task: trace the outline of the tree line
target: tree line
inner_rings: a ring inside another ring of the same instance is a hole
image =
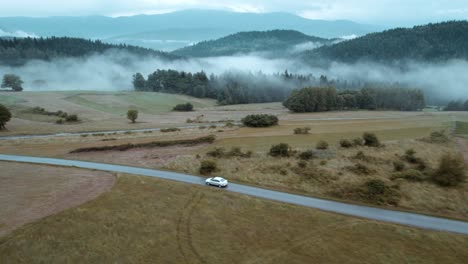
[[[424,93],[418,89],[396,88],[378,88],[368,87],[357,90],[338,90],[332,87],[309,87],[293,91],[289,97],[283,103],[285,107],[294,112],[319,112],[337,110],[348,110],[361,109],[374,110],[378,109],[387,110],[412,111],[422,110],[425,106],[425,100]]]
[[[212,74],[208,77],[204,71],[194,73],[172,70],[158,70],[148,75],[147,79],[140,73],[136,73],[133,77],[133,85],[136,91],[145,91],[175,93],[188,95],[200,98],[209,98],[216,99],[221,105],[275,102],[283,101],[290,93],[295,88],[314,84],[318,81],[310,75],[303,75],[291,74],[286,71],[280,74],[269,75],[262,73],[252,73],[230,72],[219,75]]]
[[[99,54],[111,49],[127,51],[135,55],[144,56],[150,56],[159,57],[167,59],[174,59],[179,57],[162,52],[134,46],[122,44],[118,45],[105,43],[99,40],[89,40],[77,38],[63,37],[52,37],[50,38],[0,38],[0,64],[14,66],[19,66],[30,60],[43,60],[48,61],[56,58],[75,57],[81,57],[97,53]]]
[[[204,71],[194,73],[172,70],[158,70],[148,75],[147,79],[140,73],[136,73],[133,77],[133,83],[135,90],[183,94],[201,98],[208,98],[217,99],[218,103],[222,105],[276,102],[283,102],[286,107],[295,112],[312,112],[336,110],[369,109],[383,109],[407,111],[419,110],[425,107],[425,98],[423,93],[420,89],[403,88],[396,85],[373,85],[356,82],[357,86],[345,85],[343,81],[329,79],[323,75],[317,78],[312,75],[294,74],[287,72],[269,75],[262,73],[249,73],[229,72],[219,75],[212,74],[208,77]],[[316,87],[297,90],[298,87]],[[347,89],[340,87],[354,87]]]

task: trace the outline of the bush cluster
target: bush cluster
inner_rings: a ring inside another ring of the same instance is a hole
[[[269,155],[273,157],[290,157],[292,154],[293,153],[291,148],[288,144],[284,143],[281,143],[277,145],[274,145],[270,148]]]
[[[227,158],[236,157],[245,158],[249,158],[253,155],[252,151],[243,152],[241,148],[237,147],[233,147],[230,151],[227,151],[223,148],[216,148],[213,150],[208,152],[207,155],[208,156],[216,158]]]
[[[377,136],[373,133],[365,132],[363,135],[364,144],[365,146],[374,147],[379,147],[381,145],[379,140]]]
[[[188,112],[193,111],[194,107],[191,103],[187,103],[183,104],[179,104],[174,107],[173,110],[174,111],[184,112]]]
[[[455,156],[447,154],[447,155],[442,156],[438,167],[434,172],[431,177],[434,182],[442,186],[456,186],[462,184],[466,180],[465,165],[463,158],[460,156]]]
[[[316,148],[316,149],[320,150],[324,150],[328,149],[329,145],[328,142],[322,140],[318,142],[317,141]]]
[[[273,115],[263,114],[258,114],[254,115],[249,115],[243,118],[242,121],[243,124],[248,127],[268,127],[277,125],[279,121],[277,117]]]
[[[200,174],[205,175],[210,175],[218,170],[217,164],[215,161],[209,160],[205,160],[201,162],[199,170]]]
[[[167,128],[159,130],[163,133],[175,132],[182,131],[178,128]]]
[[[299,158],[302,160],[310,160],[315,158],[316,156],[316,154],[314,150],[309,150],[305,151],[299,154]]]
[[[294,134],[298,135],[303,134],[309,134],[311,129],[312,128],[306,127],[302,128],[298,128],[294,129]]]
[[[354,146],[353,143],[354,142],[350,142],[352,141],[346,139],[342,139],[341,141],[340,139],[340,146],[343,148],[350,148]]]

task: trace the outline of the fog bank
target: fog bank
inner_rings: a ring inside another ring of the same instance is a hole
[[[388,83],[398,83],[425,90],[430,98],[437,98],[445,100],[463,98],[467,97],[468,75],[468,61],[460,60],[454,60],[442,63],[423,63],[413,62],[407,63],[404,69],[394,66],[388,66],[376,63],[358,63],[354,64],[332,63],[328,68],[314,68],[296,60],[265,58],[257,55],[192,59],[169,61],[153,58],[145,58],[137,57],[121,51],[109,51],[103,54],[90,56],[78,59],[58,59],[51,61],[32,61],[20,67],[12,67],[0,66],[0,74],[11,73],[19,75],[25,82],[24,87],[26,91],[51,90],[99,90],[108,91],[133,89],[131,82],[133,73],[140,72],[145,76],[159,69],[174,69],[180,71],[194,72],[205,71],[208,75],[212,73],[219,75],[228,72],[262,72],[266,74],[273,74],[287,70],[291,73],[308,75],[313,74],[316,78],[323,74],[330,79],[337,79],[349,81]]]

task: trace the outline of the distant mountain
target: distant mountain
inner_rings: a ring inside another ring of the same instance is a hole
[[[106,41],[128,43],[153,48],[171,50],[183,47],[191,43],[218,38],[241,31],[259,31],[279,29],[290,29],[299,31],[306,34],[326,38],[332,38],[350,35],[361,35],[382,30],[381,27],[356,23],[344,20],[331,21],[306,19],[293,14],[283,13],[241,13],[211,10],[189,10],[165,14],[153,15],[143,15],[113,18],[100,16],[31,18],[27,17],[0,17],[0,28],[5,31],[12,32],[22,31],[28,34],[46,37],[55,36],[64,36],[97,39],[102,39]]]
[[[0,38],[0,65],[18,66],[23,64],[30,60],[50,60],[56,58],[76,58],[83,57],[94,54],[101,54],[110,50],[122,50],[134,55],[147,57],[150,56],[170,60],[180,57],[174,55],[139,47],[124,45],[107,44],[100,41],[94,41],[76,38],[61,37],[61,38],[10,38]]]
[[[227,56],[240,54],[259,53],[271,53],[277,56],[283,56],[288,54],[295,53],[332,43],[332,40],[317,37],[309,36],[297,31],[289,30],[273,30],[269,31],[258,31],[242,32],[230,35],[216,40],[199,42],[200,43],[177,50],[171,53],[178,55],[192,57],[204,57]]]
[[[401,28],[384,31],[380,33],[374,33],[358,38],[329,46],[325,46],[302,54],[303,58],[308,61],[338,61],[350,63],[361,61],[371,61],[387,63],[410,61],[430,61],[434,62],[452,59],[468,59],[468,21],[454,21],[448,22],[418,26],[411,28]]]

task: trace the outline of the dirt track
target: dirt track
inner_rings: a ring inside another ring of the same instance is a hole
[[[74,207],[94,199],[104,192],[110,190],[115,181],[115,177],[109,173],[86,170],[27,164],[0,162],[0,237],[5,235],[17,228],[23,225],[37,220],[44,217],[55,214],[68,208]]]

